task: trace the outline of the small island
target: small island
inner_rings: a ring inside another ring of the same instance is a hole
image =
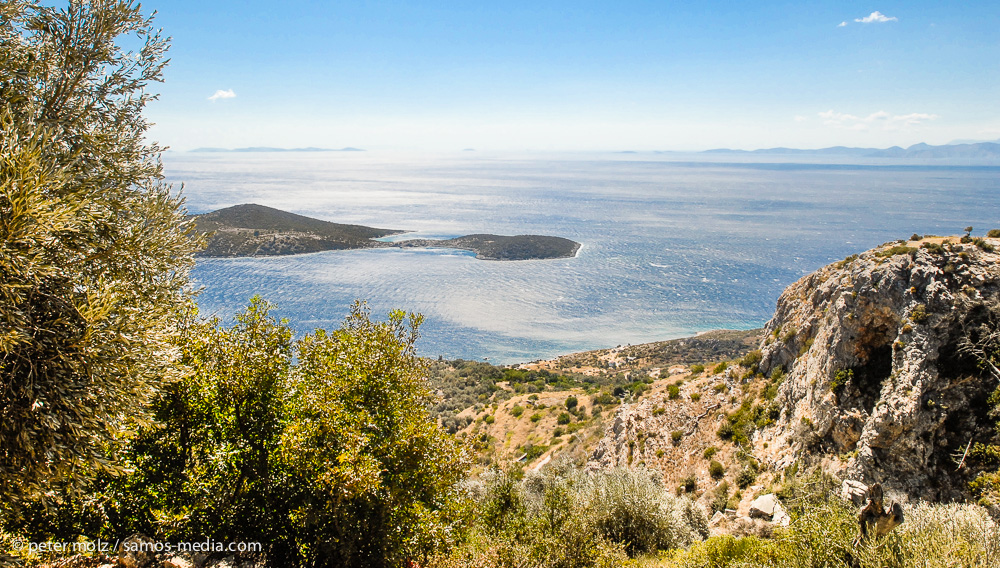
[[[475,253],[477,259],[507,261],[565,258],[574,257],[582,245],[566,238],[540,235],[522,235],[508,236],[488,234],[475,234],[445,240],[417,239],[388,242],[376,240],[383,237],[405,233],[407,231],[328,222],[256,204],[242,204],[204,214],[192,216],[199,232],[208,234],[207,247],[198,255],[208,257],[248,257],[288,255],[335,250],[374,248],[399,248],[434,247],[466,250]]]

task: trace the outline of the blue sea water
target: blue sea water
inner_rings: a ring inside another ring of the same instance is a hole
[[[355,299],[366,299],[377,316],[395,308],[422,313],[426,318],[418,348],[423,355],[489,359],[493,362],[525,361],[588,349],[674,338],[712,329],[760,327],[770,318],[780,292],[796,279],[832,261],[909,234],[956,234],[969,224],[979,233],[1000,226],[1000,166],[914,165],[884,161],[854,164],[793,162],[782,157],[768,157],[769,163],[736,162],[761,157],[639,154],[518,155],[414,155],[353,153],[167,154],[164,158],[168,182],[183,183],[188,209],[194,214],[240,203],[257,203],[322,219],[411,231],[406,238],[446,238],[470,233],[539,234],[567,237],[584,244],[576,258],[511,262],[481,261],[466,253],[447,249],[398,249],[335,251],[288,257],[199,260],[193,274],[200,291],[200,310],[229,318],[256,293],[273,302],[299,333],[338,325]]]

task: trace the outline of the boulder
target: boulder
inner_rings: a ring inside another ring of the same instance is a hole
[[[192,559],[185,554],[177,554],[163,561],[162,568],[194,568],[195,565]]]
[[[768,494],[757,497],[751,504],[749,514],[751,518],[761,518],[767,520],[771,520],[776,512],[780,510],[784,512],[777,497],[773,494]]]
[[[155,562],[156,558],[155,548],[156,542],[150,538],[140,534],[136,534],[127,538],[121,543],[119,548],[120,552],[117,562],[118,568],[146,568],[150,566]]]

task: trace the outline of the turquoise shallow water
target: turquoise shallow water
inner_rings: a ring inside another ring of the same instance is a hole
[[[164,157],[169,182],[184,182],[189,211],[203,212],[238,203],[258,203],[328,220],[413,231],[405,236],[444,238],[479,232],[558,235],[584,243],[577,258],[541,261],[482,262],[463,252],[443,249],[333,251],[292,257],[199,260],[194,272],[202,311],[228,317],[256,293],[272,301],[298,331],[336,326],[355,299],[367,299],[377,315],[395,307],[425,314],[420,353],[508,362],[531,360],[580,350],[673,338],[711,329],[759,327],[766,322],[783,287],[828,262],[912,233],[955,234],[969,224],[981,231],[1000,226],[1000,167],[905,165],[894,163],[834,164],[712,162],[701,156],[652,155],[414,156],[367,153],[274,154],[170,154]]]

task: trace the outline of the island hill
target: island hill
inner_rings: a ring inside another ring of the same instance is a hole
[[[405,233],[406,231],[336,223],[316,219],[256,204],[242,204],[199,215],[193,216],[198,231],[209,235],[207,246],[199,256],[222,257],[275,256],[348,249],[434,247],[467,250],[475,253],[478,260],[522,260],[566,258],[575,256],[581,245],[571,240],[559,237],[535,235],[504,236],[489,234],[473,234],[446,240],[418,239],[389,242],[374,240],[383,237]]]

